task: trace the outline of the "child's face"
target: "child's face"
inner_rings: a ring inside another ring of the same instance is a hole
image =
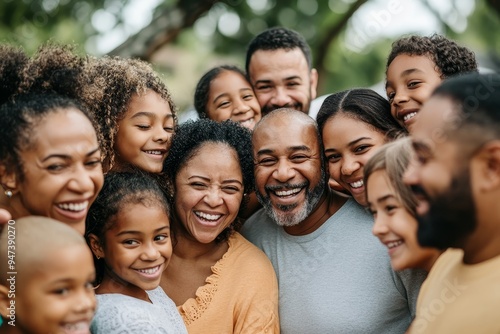
[[[422,248],[418,243],[416,234],[418,225],[416,218],[403,206],[389,181],[387,174],[385,170],[377,170],[370,175],[367,181],[367,196],[370,210],[373,214],[375,219],[372,231],[388,249],[392,267],[397,271],[409,268],[418,268],[429,269],[437,256],[438,251],[430,248]]]
[[[243,178],[240,164],[234,149],[220,143],[208,143],[201,146],[198,153],[184,164],[177,174],[175,181],[175,208],[177,216],[192,238],[201,243],[207,244],[213,242],[220,233],[234,221],[238,213],[243,197]]]
[[[162,206],[156,203],[152,205],[133,204],[126,207],[117,214],[115,224],[105,234],[103,258],[116,281],[122,284],[122,290],[115,292],[134,296],[138,288],[142,290],[151,290],[158,287],[162,273],[168,264],[172,254],[172,245],[170,235],[170,223],[169,218]]]
[[[89,120],[79,111],[71,109],[63,111],[51,113],[33,129],[38,140],[21,152],[20,157],[24,171],[24,178],[18,182],[16,189],[18,195],[12,198],[13,204],[18,203],[25,215],[38,215],[53,218],[65,223],[76,229],[83,235],[85,227],[85,219],[89,208],[95,199],[103,184],[103,174],[100,159],[100,153],[96,135],[93,127]]]
[[[145,171],[155,173],[160,173],[169,148],[170,140],[174,132],[174,118],[168,102],[162,99],[160,95],[150,90],[143,96],[135,95],[131,98],[128,108],[123,118],[118,123],[118,131],[115,140],[114,148],[116,156],[114,169],[119,169],[124,165],[133,165]]]
[[[410,131],[412,126],[416,120],[416,116],[424,102],[429,98],[433,91],[442,81],[439,70],[434,62],[427,56],[413,56],[402,54],[396,57],[388,67],[386,75],[386,90],[387,96],[391,105],[391,114],[396,120]]]
[[[96,301],[92,283],[95,278],[95,272],[91,252],[85,244],[79,244],[47,253],[46,260],[35,269],[30,270],[31,276],[22,279],[23,285],[16,288],[16,328],[22,333],[79,333],[89,333],[89,327],[96,308]]]
[[[363,181],[363,168],[365,164],[373,155],[386,141],[384,134],[376,130],[364,122],[353,118],[339,114],[332,117],[326,121],[323,131],[323,143],[330,176],[349,192],[358,203],[364,206],[366,205],[365,188]]]
[[[230,119],[252,130],[257,122],[261,119],[261,110],[257,99],[251,86],[246,79],[236,72],[228,70],[224,70],[210,83],[210,90],[207,103],[207,114],[209,118],[218,121]]]

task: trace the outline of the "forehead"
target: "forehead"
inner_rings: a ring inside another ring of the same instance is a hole
[[[431,58],[427,55],[415,55],[401,54],[394,58],[394,59],[389,66],[387,72],[387,76],[396,78],[406,74],[408,70],[415,69],[429,75],[429,74],[433,74],[439,77],[437,66]]]
[[[251,88],[251,87],[247,80],[239,73],[229,70],[225,70],[218,75],[211,81],[210,86],[210,93],[213,94],[217,91],[221,91],[238,90],[244,88]]]
[[[313,125],[293,116],[284,114],[265,120],[254,132],[252,138],[253,149],[255,153],[263,150],[267,150],[275,152],[303,146],[315,151],[319,151],[319,140],[314,126]]]
[[[249,73],[251,78],[257,80],[263,80],[282,79],[290,76],[297,75],[301,76],[308,75],[309,69],[305,56],[299,48],[296,48],[288,50],[283,49],[273,50],[258,50],[251,56],[249,67]]]

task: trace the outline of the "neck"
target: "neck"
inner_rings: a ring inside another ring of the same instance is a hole
[[[107,268],[102,281],[99,285],[95,290],[96,294],[106,294],[117,293],[125,295],[149,302],[150,302],[149,298],[146,291],[130,283],[125,281],[109,270]]]
[[[315,208],[306,219],[297,225],[284,227],[284,229],[288,234],[297,236],[310,234],[315,231],[325,223],[347,200],[347,199],[336,194],[328,189],[321,198]]]
[[[1,193],[0,198],[0,208],[4,209],[8,211],[12,217],[12,219],[17,219],[31,215],[26,209],[22,203],[21,199],[19,194],[15,194],[12,198],[8,198],[5,194]]]
[[[211,258],[216,258],[218,261],[226,251],[228,247],[228,243],[225,241],[217,243],[213,241],[209,243],[201,243],[195,239],[191,236],[186,236],[181,232],[176,236],[176,240],[173,249],[173,256],[186,260],[190,260],[194,261],[202,259]]]

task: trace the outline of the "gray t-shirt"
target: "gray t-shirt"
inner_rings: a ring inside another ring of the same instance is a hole
[[[111,294],[97,294],[97,311],[91,324],[90,330],[92,334],[125,334],[129,333],[160,334],[187,334],[187,330],[174,302],[168,297],[160,287],[153,290],[146,291],[152,303],[147,302],[136,298],[117,293]]]
[[[405,333],[415,313],[415,304],[419,289],[426,275],[423,271],[404,271],[397,274],[392,270],[387,250],[371,232],[373,218],[354,199],[350,199],[317,230],[304,236],[293,236],[288,234],[271,220],[262,208],[247,220],[241,232],[245,237],[264,251],[270,259],[277,273],[279,284],[279,310],[281,330],[283,334],[298,333]]]

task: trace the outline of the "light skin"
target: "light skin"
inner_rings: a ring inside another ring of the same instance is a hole
[[[20,159],[23,166],[24,177],[22,180],[15,172],[2,174],[2,184],[12,190],[13,196],[8,202],[10,212],[14,218],[18,218],[31,215],[50,217],[65,223],[74,228],[83,235],[85,226],[85,220],[89,207],[95,199],[103,183],[103,176],[99,148],[95,132],[90,122],[81,112],[74,109],[52,112],[38,124],[33,131],[35,135],[32,139],[32,144],[20,152]]]
[[[252,140],[253,152],[255,163],[255,175],[257,192],[269,201],[275,214],[284,218],[304,212],[306,204],[310,199],[308,195],[323,182],[324,189],[328,188],[326,180],[322,179],[321,172],[320,146],[314,125],[308,121],[289,115],[282,114],[268,119],[254,130]],[[302,235],[310,233],[317,229],[337,208],[338,203],[346,200],[341,198],[334,204],[324,190],[310,212],[306,212],[306,216],[297,224],[283,227],[286,232],[293,235]]]
[[[95,255],[103,259],[106,264],[106,270],[102,282],[95,292],[99,294],[110,293],[118,293],[137,298],[149,302],[149,299],[145,290],[152,290],[159,286],[162,273],[169,263],[172,253],[172,243],[170,235],[170,223],[168,215],[159,203],[151,203],[147,206],[141,203],[128,205],[119,211],[111,228],[105,232],[104,240],[100,240],[93,233],[89,237],[92,250]]]
[[[367,205],[363,180],[363,168],[366,163],[380,147],[386,143],[386,139],[383,133],[376,131],[373,127],[362,121],[340,113],[327,120],[323,129],[322,135],[325,155],[327,159],[329,173],[331,177],[350,193],[357,202],[363,206]]]
[[[175,180],[175,193],[174,206],[180,230],[176,235],[176,243],[171,263],[165,272],[162,282],[162,287],[178,306],[182,304],[188,299],[195,297],[195,293],[198,287],[205,285],[205,279],[212,274],[211,267],[221,258],[228,248],[227,242],[215,242],[216,237],[236,219],[243,197],[244,188],[241,167],[235,150],[223,143],[205,143],[200,146],[198,151],[179,171]]]
[[[276,50],[258,50],[251,57],[249,65],[249,75],[251,83],[254,88],[257,98],[262,109],[262,113],[266,114],[275,109],[286,107],[308,113],[311,101],[316,97],[316,93],[318,79],[318,75],[316,69],[309,69],[305,56],[299,48],[295,48],[291,50],[280,49]]]
[[[9,326],[5,322],[2,326],[2,333],[32,333],[36,334],[55,333],[65,334],[74,333],[89,333],[89,327],[96,308],[96,302],[92,282],[95,278],[95,272],[91,254],[87,246],[82,243],[51,250],[47,252],[45,262],[37,264],[36,268],[18,268],[19,272],[15,297],[15,326]],[[5,319],[9,322],[7,305],[2,305],[0,312]],[[0,285],[1,293],[8,293],[7,287]]]
[[[418,223],[416,219],[404,206],[401,202],[389,179],[385,170],[377,170],[370,175],[367,181],[367,198],[370,211],[374,217],[374,225],[372,231],[375,236],[387,247],[393,269],[397,271],[410,268],[421,268],[428,272],[441,252],[439,250],[430,248],[422,248],[418,243],[416,235],[417,231]]]
[[[229,119],[238,122],[242,125],[252,130],[257,122],[261,119],[261,109],[252,87],[244,77],[239,73],[228,70],[223,70],[216,78],[211,81],[209,94],[207,104],[207,114],[209,118],[220,122]]]
[[[391,113],[394,118],[411,132],[415,123],[418,118],[418,113],[421,108],[423,103],[428,100],[433,91],[442,81],[441,74],[435,63],[426,55],[421,56],[401,54],[394,58],[387,70],[386,77],[386,93],[391,104]]]
[[[464,155],[469,149],[466,142],[450,138],[443,130],[449,126],[449,121],[456,113],[456,107],[450,99],[440,96],[433,96],[424,106],[420,113],[419,119],[412,134],[412,143],[417,161],[405,172],[404,182],[412,186],[419,186],[425,191],[426,195],[417,196],[419,200],[417,215],[426,215],[434,199],[445,193],[454,191],[449,187],[460,170],[459,166],[468,163],[471,196],[475,207],[475,229],[456,245],[464,250],[464,263],[473,264],[482,262],[500,254],[500,231],[498,227],[498,221],[500,214],[498,207],[498,196],[500,196],[500,140],[493,140],[480,147],[474,155],[464,161]]]
[[[161,98],[159,94],[149,89],[144,95],[140,95],[134,94],[131,99],[127,110],[124,116],[118,123],[118,129],[115,140],[115,165],[111,168],[114,170],[122,170],[131,165],[152,173],[160,173],[170,145],[170,139],[174,132],[174,120],[172,111],[167,101]]]

